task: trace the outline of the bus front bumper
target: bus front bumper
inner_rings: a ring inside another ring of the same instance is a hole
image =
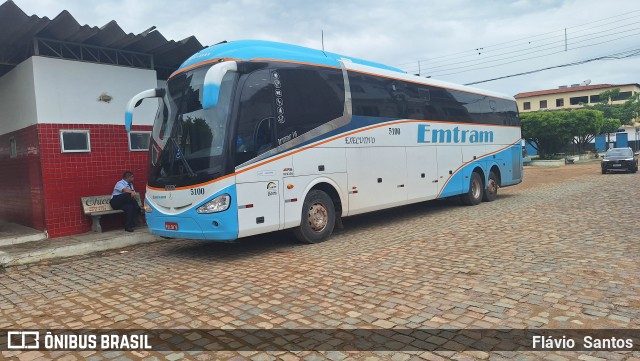
[[[220,241],[230,241],[238,238],[238,230],[237,225],[231,224],[220,217],[211,217],[211,215],[197,215],[197,217],[173,216],[154,216],[148,213],[147,216],[147,224],[149,229],[152,234],[171,238],[177,238]]]
[[[235,198],[235,187],[224,190],[188,210],[176,215],[169,215],[160,211],[151,203],[147,201],[147,206],[151,208],[151,212],[146,213],[146,221],[149,229],[152,234],[171,238],[177,238],[222,241],[231,241],[237,239],[239,234],[238,215],[238,210]],[[228,209],[220,212],[208,214],[201,214],[196,211],[198,206],[215,197],[223,193],[228,193],[231,197],[231,203]]]

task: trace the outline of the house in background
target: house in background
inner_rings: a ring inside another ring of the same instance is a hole
[[[139,34],[126,34],[114,20],[100,28],[80,24],[65,10],[53,19],[26,15],[12,0],[0,4],[0,168],[3,172],[0,181],[0,218],[41,230],[53,238],[91,231],[91,219],[83,214],[80,197],[110,194],[114,184],[121,178],[123,171],[130,170],[135,174],[135,189],[144,192],[147,175],[148,142],[157,107],[153,101],[144,102],[136,113],[136,125],[128,136],[123,126],[125,105],[132,96],[144,90],[164,85],[169,76],[187,57],[204,48],[194,36],[178,41],[167,40],[153,27]],[[120,228],[122,224],[121,215],[104,218],[104,225]]]
[[[569,86],[561,86],[555,89],[544,90],[520,93],[515,95],[518,107],[520,113],[549,110],[576,109],[581,108],[584,104],[593,105],[600,102],[600,94],[605,91],[619,88],[619,94],[612,102],[612,104],[621,104],[640,93],[640,84],[636,83],[624,84],[598,84],[590,85],[587,81],[582,84],[573,84]],[[608,138],[603,135],[596,137],[594,145],[596,150],[603,151],[612,146],[619,147],[625,147],[629,146],[636,150],[640,149],[640,124],[623,126],[616,134],[612,133]],[[527,154],[536,155],[535,149],[527,144]],[[610,144],[606,145],[608,140]]]

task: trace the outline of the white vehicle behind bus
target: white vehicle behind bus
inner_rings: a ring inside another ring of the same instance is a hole
[[[391,67],[350,57],[292,45],[261,41],[237,41],[214,45],[192,56],[170,77],[165,88],[144,91],[132,98],[127,108],[125,126],[130,131],[134,108],[146,98],[160,98],[160,105],[152,131],[148,180],[145,201],[147,223],[151,232],[166,237],[225,241],[278,230],[293,229],[301,241],[311,243],[326,241],[342,217],[429,200],[458,196],[469,206],[496,199],[498,188],[522,182],[522,158],[520,124],[515,100],[509,96],[410,75]]]

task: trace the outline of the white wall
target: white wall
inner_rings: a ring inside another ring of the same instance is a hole
[[[624,129],[624,133],[626,133],[628,137],[628,142],[630,143],[640,139],[640,131],[636,133],[636,127],[632,126],[624,125],[626,126],[621,126],[621,129]],[[616,134],[620,134],[618,133],[611,133],[610,136],[611,142],[614,142],[616,139]],[[637,128],[640,130],[640,127]]]
[[[34,80],[37,103],[37,123],[90,124],[110,124],[123,125],[126,105],[130,98],[141,91],[157,87],[156,70],[139,69],[109,65],[33,56],[33,63]],[[152,125],[157,110],[158,102],[154,99],[147,99],[134,111],[133,125]],[[103,92],[112,97],[109,103],[97,100]]]
[[[21,129],[31,125],[36,124],[37,119],[32,58],[30,58],[16,66],[15,68],[0,78],[0,135]]]

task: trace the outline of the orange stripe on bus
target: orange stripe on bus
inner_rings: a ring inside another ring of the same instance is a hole
[[[217,58],[215,59],[211,59],[200,62],[193,64],[181,69],[177,70],[169,76],[169,79],[183,72],[212,63],[217,63],[227,61],[235,61],[238,59],[230,58]]]

